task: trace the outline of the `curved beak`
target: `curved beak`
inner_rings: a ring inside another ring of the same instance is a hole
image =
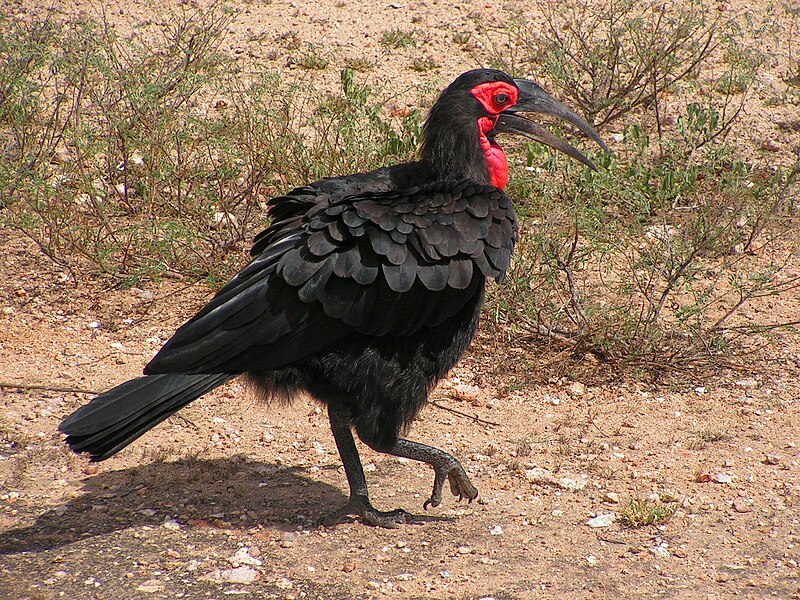
[[[551,96],[533,81],[516,78],[515,82],[520,90],[519,100],[515,106],[501,114],[495,127],[495,133],[515,133],[529,138],[558,150],[583,163],[593,169],[597,170],[594,164],[578,150],[568,143],[537,124],[517,114],[521,112],[534,112],[548,114],[569,122],[598,144],[605,152],[611,152],[592,126],[571,109]]]

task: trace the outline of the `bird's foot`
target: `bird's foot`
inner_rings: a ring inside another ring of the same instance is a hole
[[[478,496],[478,491],[472,484],[464,469],[457,460],[453,459],[446,464],[435,469],[435,476],[432,494],[430,498],[423,505],[426,511],[430,506],[437,507],[442,503],[442,491],[446,480],[449,481],[451,493],[460,501],[465,498],[471,503]]]
[[[357,516],[365,523],[373,526],[392,529],[398,528],[410,521],[411,515],[402,509],[385,512],[375,509],[371,504],[366,496],[351,496],[348,502],[341,508],[321,518],[318,524],[329,527],[342,522],[349,516]]]

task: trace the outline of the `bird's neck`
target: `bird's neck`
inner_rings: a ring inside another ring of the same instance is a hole
[[[483,117],[478,120],[479,138],[481,149],[484,155],[491,183],[496,187],[504,190],[509,178],[509,169],[506,155],[502,148],[496,143],[491,133],[495,126],[497,121],[497,117]]]
[[[440,178],[462,179],[467,178],[503,189],[508,182],[508,165],[506,155],[502,149],[494,140],[490,133],[494,126],[494,119],[484,117],[473,123],[433,123],[429,121],[422,151],[422,160],[430,165],[437,173]]]

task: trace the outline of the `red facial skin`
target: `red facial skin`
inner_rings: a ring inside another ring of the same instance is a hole
[[[491,182],[496,188],[505,189],[509,176],[507,158],[501,147],[496,142],[488,140],[487,133],[494,128],[500,113],[516,104],[519,92],[515,86],[505,82],[487,82],[474,87],[470,92],[481,104],[489,115],[477,119],[481,146],[484,152]]]

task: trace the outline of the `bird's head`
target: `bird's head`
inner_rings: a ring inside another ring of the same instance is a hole
[[[535,82],[523,79],[514,79],[500,71],[492,69],[476,69],[462,74],[443,91],[431,110],[426,121],[422,156],[444,176],[471,177],[504,189],[508,179],[508,166],[505,154],[494,138],[498,133],[512,133],[525,136],[563,152],[594,169],[593,163],[578,150],[536,123],[524,117],[519,113],[534,112],[552,115],[571,123],[607,151],[607,147],[591,125],[569,108],[548,94]]]

